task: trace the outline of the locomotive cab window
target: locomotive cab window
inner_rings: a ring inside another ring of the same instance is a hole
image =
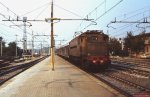
[[[87,38],[88,40],[88,42],[95,42],[99,39],[98,38],[97,36],[92,36]]]
[[[104,36],[103,39],[105,41],[109,40],[108,39],[108,37]]]

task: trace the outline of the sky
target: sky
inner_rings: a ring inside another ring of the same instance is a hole
[[[110,22],[115,20],[120,21],[138,21],[142,22],[143,18],[147,18],[148,21],[150,21],[150,0],[54,0],[54,17],[56,18],[69,19],[94,19],[91,21],[76,20],[68,21],[55,21],[54,26],[54,31],[56,43],[56,47],[67,44],[68,42],[74,38],[75,32],[76,32],[79,36],[80,32],[84,32],[87,30],[103,30],[104,33],[109,35],[111,37],[122,38],[126,37],[126,33],[130,31],[132,31],[134,35],[136,35],[140,33],[144,30],[145,27],[146,33],[150,32],[150,24],[130,24],[124,23],[118,24],[120,23],[109,24]],[[17,40],[22,42],[23,34],[23,22],[16,22],[2,21],[3,20],[7,20],[10,15],[10,19],[17,19],[18,15],[19,19],[23,19],[23,17],[27,17],[27,20],[45,20],[45,18],[50,18],[51,14],[51,0],[0,0],[0,34],[6,42],[7,43],[11,42],[16,40],[16,34],[17,36]],[[46,21],[40,22],[35,22],[29,21],[31,22],[26,24],[28,25],[32,24],[32,26],[28,27],[27,28],[27,32],[28,48],[31,48],[32,32],[33,30],[34,35],[50,35],[50,23],[44,22]],[[48,36],[35,36],[35,48],[40,48],[42,42],[44,48],[45,47],[49,45],[50,45],[50,37]],[[22,43],[18,41],[18,46],[22,47]],[[15,26],[19,24],[19,27]],[[61,40],[66,40],[64,41],[59,41]]]

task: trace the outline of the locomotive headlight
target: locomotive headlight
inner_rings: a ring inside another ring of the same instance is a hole
[[[100,63],[103,63],[104,61],[105,60],[100,60]]]
[[[89,56],[92,54],[88,53],[88,57]]]
[[[96,60],[93,60],[93,63],[96,63]]]

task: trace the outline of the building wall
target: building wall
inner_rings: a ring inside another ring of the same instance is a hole
[[[145,45],[144,50],[145,53],[149,53],[150,51],[150,46],[149,45]]]
[[[144,49],[144,53],[149,53],[150,55],[150,37],[147,37],[144,44],[145,44]]]

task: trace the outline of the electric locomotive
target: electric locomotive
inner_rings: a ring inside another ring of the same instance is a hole
[[[108,35],[104,34],[102,30],[87,30],[87,31],[81,34],[70,41],[68,45],[62,47],[56,50],[56,53],[66,59],[73,61],[76,65],[80,65],[85,68],[91,70],[100,70],[104,69],[108,67],[110,63],[111,62],[109,58],[108,43],[109,38]]]
[[[81,64],[81,65],[86,68],[93,69],[98,69],[107,68],[110,63],[108,48],[108,42],[109,38],[108,35],[104,34],[102,30],[87,30],[87,31],[83,33],[69,42],[69,58],[74,61],[79,63],[76,64]]]

